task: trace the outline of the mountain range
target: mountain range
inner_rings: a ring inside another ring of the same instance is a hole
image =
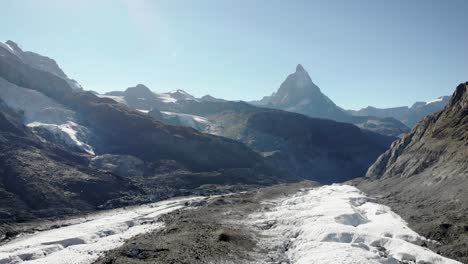
[[[1,239],[7,239],[17,234],[4,232],[6,224],[145,203],[182,195],[206,195],[244,191],[262,186],[311,180],[319,184],[342,183],[347,181],[397,212],[417,231],[437,243],[421,240],[421,245],[463,262],[468,261],[468,194],[468,83],[460,84],[451,97],[442,97],[432,102],[415,104],[411,107],[384,109],[369,108],[348,112],[332,102],[312,81],[306,70],[300,65],[283,82],[277,92],[256,102],[228,101],[207,95],[197,98],[182,90],[156,94],[143,84],[104,94],[87,91],[65,73],[53,59],[36,53],[24,51],[14,42],[0,43],[0,224]],[[365,225],[366,221],[356,211],[333,219],[347,227]],[[385,258],[388,252],[382,245],[370,245],[376,248],[378,256]],[[360,199],[349,201],[353,208],[362,206]],[[233,238],[219,235],[217,243]],[[227,202],[222,195],[217,202],[222,205]],[[348,241],[344,234],[337,231],[342,241]],[[248,202],[234,197],[236,201],[248,206]],[[347,192],[349,185],[335,195]],[[378,209],[371,217],[379,217]],[[262,208],[269,209],[262,201]]]
[[[422,119],[426,116],[441,110],[446,106],[450,99],[450,96],[442,96],[428,102],[416,102],[410,107],[406,106],[389,108],[377,108],[370,106],[356,111],[352,110],[348,110],[349,113],[356,116],[373,116],[383,118],[391,117],[396,119],[400,121],[409,127],[414,127],[416,123]]]
[[[79,206],[79,197],[74,192],[80,193],[80,189],[66,189],[79,185],[74,183],[79,180],[70,168],[85,168],[86,173],[80,173],[86,182],[93,183],[91,175],[101,175],[104,171],[114,176],[99,177],[99,187],[105,188],[106,184],[118,187],[112,192],[132,190],[123,184],[113,184],[118,178],[119,169],[124,163],[130,171],[141,170],[137,177],[130,179],[124,173],[125,181],[129,186],[140,186],[145,197],[136,198],[146,200],[158,199],[192,191],[206,184],[237,185],[244,184],[259,185],[290,181],[297,178],[272,168],[261,156],[243,144],[227,138],[201,133],[196,130],[182,126],[175,126],[158,121],[140,112],[107,98],[101,98],[91,93],[71,86],[68,80],[64,77],[48,71],[49,67],[38,68],[30,64],[15,52],[2,46],[0,50],[0,96],[4,102],[1,109],[4,116],[1,126],[8,129],[5,133],[13,133],[10,128],[16,128],[25,136],[21,137],[2,136],[2,146],[31,145],[28,155],[22,155],[16,159],[14,155],[2,155],[2,191],[6,197],[22,202],[33,209],[41,209],[28,202],[36,200],[34,194],[53,199],[52,193],[64,193],[69,192],[70,199],[77,199],[75,204],[69,204],[71,211],[91,207]],[[17,214],[28,212],[28,215],[11,215],[11,204],[7,203],[1,209],[5,218],[25,217],[40,214],[34,210],[12,210]],[[110,199],[93,199],[94,195],[88,194],[94,206],[103,205],[115,196],[107,195],[103,190],[102,196]],[[20,183],[8,184],[10,179],[19,179],[31,189],[22,188]],[[45,208],[56,209],[49,202],[42,202]],[[44,151],[35,151],[30,142],[37,142],[38,148]],[[48,157],[60,156],[59,161],[48,161]],[[55,171],[56,177],[46,177],[50,171]],[[40,174],[48,181],[40,181]],[[34,177],[39,178],[35,184]],[[71,175],[65,177],[59,175]]]
[[[255,106],[247,103],[208,98],[196,98],[181,90],[159,94],[153,92],[146,86],[140,84],[120,92],[112,92],[98,96],[115,100],[150,116],[157,120],[175,125],[179,125],[191,127],[205,133],[230,138],[245,144],[260,154],[275,167],[281,170],[304,178],[326,183],[338,182],[361,176],[380,154],[387,149],[395,138],[387,135],[382,135],[366,129],[360,129],[354,125],[325,119],[313,118],[303,115],[286,111]]]

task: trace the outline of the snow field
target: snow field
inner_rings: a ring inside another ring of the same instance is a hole
[[[282,263],[277,259],[283,259],[284,263],[306,264],[315,263],[319,264],[338,263],[342,264],[351,263],[376,263],[395,264],[403,262],[408,263],[459,263],[443,257],[416,244],[423,241],[427,243],[432,242],[419,235],[408,227],[406,222],[388,207],[373,202],[356,188],[348,185],[330,185],[302,191],[291,197],[274,200],[264,206],[270,209],[252,215],[249,220],[266,238],[259,241],[260,245],[273,253],[272,259],[276,259],[273,263]]]

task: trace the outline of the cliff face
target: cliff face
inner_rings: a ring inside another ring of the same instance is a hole
[[[375,195],[393,208],[409,222],[415,230],[429,238],[439,241],[441,245],[436,249],[449,256],[466,263],[468,258],[468,194],[468,83],[462,83],[456,89],[448,105],[441,111],[427,117],[420,121],[410,133],[394,143],[390,149],[379,157],[377,161],[369,168],[366,178],[357,183],[358,187],[371,194]]]
[[[367,176],[372,178],[408,177],[431,171],[431,182],[435,183],[447,177],[454,177],[467,173],[468,141],[468,99],[467,88],[468,82],[458,86],[446,108],[439,112],[429,116],[424,119],[408,134],[393,144],[391,149],[384,153],[368,171]]]

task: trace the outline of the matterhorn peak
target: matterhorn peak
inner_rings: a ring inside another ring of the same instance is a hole
[[[296,72],[305,72],[305,70],[301,64],[298,64],[296,67]]]

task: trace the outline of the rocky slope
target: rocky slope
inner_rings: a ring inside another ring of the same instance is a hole
[[[348,110],[349,113],[356,116],[373,116],[381,118],[387,118],[389,117],[394,118],[400,121],[409,127],[414,127],[418,121],[422,120],[426,116],[441,110],[449,103],[450,97],[448,96],[443,96],[428,102],[416,102],[410,107],[405,106],[401,107],[387,108],[377,108],[370,106],[356,111],[352,110]]]
[[[243,145],[232,140],[200,133],[192,129],[164,124],[114,101],[106,98],[100,98],[91,93],[71,89],[67,82],[53,74],[37,69],[26,64],[15,56],[6,54],[0,58],[0,76],[10,83],[25,88],[37,91],[50,98],[74,112],[78,123],[92,131],[95,139],[91,144],[97,154],[122,154],[135,156],[146,161],[173,160],[179,163],[187,169],[197,171],[236,168],[251,168],[263,166],[261,157]]]
[[[55,145],[45,143],[38,138],[23,124],[16,112],[6,106],[0,99],[0,222],[7,221],[22,221],[39,217],[49,217],[57,215],[75,213],[79,211],[95,210],[99,206],[111,203],[124,205],[126,199],[141,194],[141,190],[134,185],[127,179],[111,174],[88,169],[86,157],[66,150]]]
[[[212,102],[186,101],[178,104],[177,111],[181,113],[191,113],[192,118],[199,119],[199,123],[206,124],[204,132],[211,133],[234,139],[243,143],[260,153],[275,167],[307,179],[311,179],[323,183],[340,182],[363,175],[367,169],[383,151],[387,149],[394,138],[385,136],[369,131],[360,129],[352,124],[342,123],[324,119],[312,118],[300,114],[277,110],[257,107],[243,102]],[[158,111],[154,110],[149,112],[149,116],[171,122]]]
[[[318,86],[314,84],[306,70],[299,64],[296,68],[295,72],[289,75],[276,92],[270,96],[266,96],[259,101],[251,102],[257,105],[299,113],[312,117],[330,119],[341,122],[351,123],[375,132],[392,136],[397,136],[404,133],[409,132],[409,128],[397,120],[390,118],[385,118],[361,116],[353,116],[338,106],[324,94],[321,91]]]
[[[427,117],[420,121],[411,132],[392,144],[391,149],[381,155],[375,163],[369,168],[366,178],[357,183],[359,187],[365,191],[378,196],[409,221],[410,225],[418,232],[441,243],[435,249],[451,257],[466,263],[468,262],[468,194],[468,121],[468,83],[463,83],[457,87],[448,104],[443,110]]]

